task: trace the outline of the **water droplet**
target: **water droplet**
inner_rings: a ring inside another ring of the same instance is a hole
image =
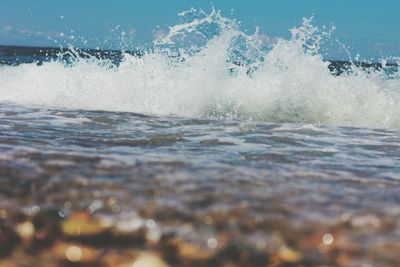
[[[218,244],[218,241],[214,238],[210,238],[207,240],[207,244],[209,248],[213,249],[217,248]]]
[[[330,245],[334,242],[334,238],[332,234],[328,233],[326,233],[325,235],[324,233],[322,240],[325,245]]]

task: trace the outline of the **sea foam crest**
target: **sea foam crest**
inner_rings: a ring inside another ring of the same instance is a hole
[[[292,36],[289,40],[281,38],[266,38],[257,31],[250,35],[240,31],[236,21],[224,17],[214,9],[210,14],[192,9],[180,14],[183,20],[181,24],[173,26],[167,33],[155,40],[153,49],[141,56],[124,55],[123,61],[117,66],[92,58],[87,59],[77,58],[72,65],[61,61],[48,62],[40,66],[29,64],[0,68],[0,102],[56,108],[124,111],[162,115],[235,117],[273,122],[295,122],[334,125],[372,127],[400,127],[400,78],[396,77],[389,79],[380,72],[367,73],[353,66],[351,72],[337,76],[331,74],[319,51],[321,42],[328,35],[312,25],[311,20],[305,19],[300,27],[291,30]]]

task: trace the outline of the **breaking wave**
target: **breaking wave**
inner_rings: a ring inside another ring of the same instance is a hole
[[[0,102],[56,108],[123,111],[161,115],[234,117],[275,122],[295,122],[334,125],[372,127],[400,127],[400,78],[397,73],[389,78],[381,71],[367,72],[353,65],[348,72],[333,76],[320,52],[321,42],[329,36],[329,32],[324,32],[313,26],[311,20],[305,19],[300,27],[291,30],[291,39],[277,38],[266,38],[257,31],[253,34],[247,34],[239,30],[238,23],[234,20],[222,17],[219,11],[214,10],[209,14],[194,9],[180,14],[183,21],[155,40],[153,49],[140,56],[125,54],[119,65],[103,59],[76,57],[72,64],[57,60],[38,65],[34,63],[0,67]]]

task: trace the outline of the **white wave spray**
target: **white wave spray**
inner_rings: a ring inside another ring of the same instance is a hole
[[[338,76],[332,75],[319,52],[321,39],[326,37],[305,18],[302,27],[292,29],[292,38],[288,40],[280,38],[266,45],[259,34],[247,35],[239,30],[235,21],[222,17],[219,12],[214,10],[209,15],[201,12],[194,16],[195,10],[190,10],[181,16],[193,16],[190,20],[170,28],[170,32],[155,42],[155,49],[140,57],[126,54],[118,67],[93,58],[87,59],[78,58],[70,67],[59,61],[47,62],[40,66],[29,64],[0,68],[0,102],[56,108],[124,111],[162,115],[201,116],[205,115],[246,118],[271,122],[299,122],[332,125],[371,127],[400,127],[400,78],[388,79],[378,72],[367,73],[354,67],[351,72]]]

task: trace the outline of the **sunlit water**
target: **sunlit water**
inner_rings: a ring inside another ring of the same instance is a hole
[[[155,44],[155,50],[140,56],[125,55],[117,66],[107,60],[77,58],[74,62],[57,61],[0,67],[0,205],[17,207],[33,205],[54,205],[61,208],[69,198],[77,208],[91,207],[95,198],[117,196],[120,200],[116,213],[135,210],[137,206],[153,203],[161,209],[171,209],[187,221],[194,223],[198,217],[221,210],[231,212],[243,206],[247,208],[247,216],[260,221],[278,220],[307,228],[307,223],[336,224],[353,216],[359,220],[354,223],[377,226],[379,233],[360,242],[372,243],[379,239],[399,238],[400,194],[400,80],[396,71],[388,74],[383,71],[367,72],[354,66],[347,74],[333,75],[319,53],[319,43],[326,34],[320,33],[306,19],[302,27],[292,30],[293,36],[290,40],[279,39],[267,44],[260,41],[256,34],[249,36],[239,31],[233,22],[215,12],[176,26]],[[217,27],[216,35],[206,37],[204,28]],[[390,231],[378,227],[384,220],[394,224]],[[166,218],[161,216],[160,225],[171,227]],[[201,238],[204,234],[199,227],[198,234]]]

